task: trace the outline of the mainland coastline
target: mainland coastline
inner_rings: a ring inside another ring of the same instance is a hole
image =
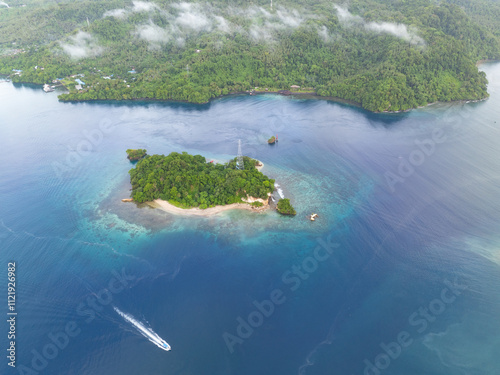
[[[439,101],[429,102],[424,105],[402,110],[392,111],[390,110],[376,111],[365,108],[361,102],[334,96],[323,95],[319,95],[315,92],[290,92],[286,94],[276,91],[265,91],[248,90],[244,91],[232,92],[214,97],[204,102],[194,102],[186,100],[173,99],[143,98],[119,99],[77,99],[73,98],[69,99],[63,99],[58,96],[58,100],[63,103],[108,102],[141,102],[174,103],[180,103],[204,106],[220,99],[242,96],[253,96],[272,95],[285,96],[293,98],[316,100],[325,100],[330,102],[343,104],[355,107],[366,111],[373,114],[391,114],[408,113],[416,110],[437,104],[456,103],[479,102],[489,99],[489,93],[483,97],[471,99],[460,99],[445,101],[437,100]],[[480,60],[476,65],[478,68],[482,63],[497,62],[500,60]],[[15,82],[17,83],[32,84],[31,82]],[[63,86],[70,93],[67,87]],[[279,90],[282,91],[289,91],[287,90]]]
[[[324,100],[334,103],[338,103],[358,108],[373,114],[393,114],[408,113],[420,109],[439,104],[468,103],[474,103],[484,101],[489,98],[489,94],[479,99],[459,99],[447,101],[437,101],[426,103],[425,105],[403,110],[393,111],[388,110],[380,111],[373,111],[364,107],[362,103],[338,97],[317,95],[316,93],[293,93],[289,95],[284,95],[277,92],[256,92],[252,94],[250,91],[243,91],[217,96],[205,102],[199,103],[184,100],[168,99],[146,98],[120,99],[65,99],[57,98],[61,103],[92,103],[119,102],[128,103],[141,102],[164,103],[179,103],[203,106],[221,99],[242,96],[253,96],[270,95],[287,96],[292,98],[296,98],[312,100]],[[480,63],[493,62],[497,62],[497,60],[485,60]],[[33,84],[29,82],[17,82],[15,83]]]
[[[303,99],[322,100],[344,104],[362,109],[370,113],[377,114],[391,114],[408,113],[414,110],[431,106],[436,104],[457,103],[472,103],[484,101],[489,98],[489,92],[482,98],[458,99],[446,101],[439,100],[433,102],[429,102],[424,105],[406,109],[393,111],[389,110],[375,111],[365,108],[362,103],[356,101],[335,96],[323,95],[319,95],[315,89],[308,91],[292,91],[285,89],[268,91],[251,89],[249,90],[231,92],[213,97],[204,102],[195,102],[187,100],[150,98],[146,97],[141,98],[119,99],[83,99],[79,98],[63,99],[58,94],[58,101],[65,103],[106,102],[137,102],[180,103],[198,105],[205,105],[220,99],[241,96],[248,96],[273,95],[294,97]],[[482,64],[499,62],[500,60],[494,59],[484,59],[476,61],[475,66],[479,68]],[[37,84],[31,81],[25,81],[19,80],[14,83],[27,84]],[[12,83],[11,75],[5,75]],[[70,89],[63,85],[60,86],[63,87],[70,93]]]
[[[312,90],[302,91],[291,91],[287,89],[275,90],[265,91],[267,90],[254,89],[230,92],[226,94],[222,94],[211,98],[207,101],[198,103],[187,100],[147,98],[115,99],[63,99],[58,96],[60,102],[74,103],[85,102],[104,102],[108,101],[129,102],[165,102],[180,103],[200,105],[205,105],[217,100],[229,97],[242,96],[276,95],[294,97],[300,97],[303,99],[309,99],[324,100],[348,105],[362,109],[374,114],[392,114],[407,113],[417,109],[423,108],[437,104],[454,103],[461,103],[478,102],[486,100],[490,97],[488,92],[484,97],[471,99],[458,99],[447,101],[437,100],[439,101],[429,102],[424,105],[406,109],[393,111],[390,110],[376,111],[365,108],[362,103],[356,101],[335,96],[323,95],[319,95],[316,89],[312,87]],[[499,62],[500,60],[494,59],[484,59],[476,61],[475,66],[479,68],[483,63]],[[66,86],[62,85],[64,87],[70,92]],[[19,83],[23,83],[21,80]]]

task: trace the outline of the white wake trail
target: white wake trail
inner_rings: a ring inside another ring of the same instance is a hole
[[[143,336],[163,350],[170,351],[171,349],[170,345],[153,331],[145,326],[140,322],[135,319],[132,315],[124,313],[116,307],[114,307],[114,310],[128,322],[132,324]]]
[[[285,198],[283,192],[283,190],[281,189],[279,184],[275,183],[275,187],[277,188],[277,191],[279,195],[282,198],[280,199],[284,199]]]

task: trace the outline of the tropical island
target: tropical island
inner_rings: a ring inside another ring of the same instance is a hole
[[[347,100],[375,113],[404,111],[438,101],[479,100],[488,97],[486,76],[475,66],[478,61],[500,58],[500,2],[492,0],[414,0],[410,1],[354,0],[349,2],[349,7],[326,0],[318,0],[312,4],[297,0],[284,0],[278,5],[262,0],[249,3],[237,0],[228,5],[225,0],[182,2],[159,0],[153,2],[120,0],[27,0],[9,2],[9,7],[0,7],[0,74],[9,75],[13,82],[63,84],[69,92],[58,95],[61,101],[152,99],[204,103],[213,98],[234,93],[269,92],[285,91],[295,94],[314,92],[319,96]]]
[[[283,198],[278,201],[277,207],[277,211],[282,214],[285,215],[289,215],[293,216],[297,214],[295,210],[292,206],[289,199],[285,198]]]
[[[271,194],[274,190],[274,180],[269,178],[256,169],[259,162],[248,157],[243,156],[243,167],[236,158],[225,164],[216,164],[208,161],[201,155],[191,155],[185,152],[181,153],[173,152],[166,156],[162,155],[146,156],[137,163],[135,168],[129,171],[132,188],[131,198],[137,203],[155,202],[158,207],[174,213],[193,213],[201,215],[207,212],[214,213],[222,211],[221,206],[225,209],[242,208],[260,211],[269,207],[268,202]]]
[[[126,152],[127,154],[127,158],[131,161],[137,161],[143,158],[147,155],[147,150],[143,149],[127,149]]]

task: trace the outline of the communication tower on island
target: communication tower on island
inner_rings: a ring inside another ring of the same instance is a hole
[[[238,140],[238,152],[237,156],[236,167],[237,169],[242,170],[244,169],[244,164],[242,152],[241,147],[241,140]]]

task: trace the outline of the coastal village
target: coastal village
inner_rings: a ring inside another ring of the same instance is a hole
[[[56,87],[63,87],[70,92],[79,93],[85,92],[97,85],[101,84],[100,80],[117,82],[118,84],[123,83],[125,88],[130,88],[131,86],[127,79],[122,79],[118,75],[116,78],[114,74],[108,75],[94,74],[94,77],[89,77],[92,83],[91,85],[83,81],[85,74],[79,73],[80,74],[75,74],[65,78],[59,78],[52,80],[51,84],[48,83],[44,84],[43,89],[46,92],[50,92],[54,91]],[[13,73],[19,76],[23,74],[21,70],[17,70]],[[130,74],[136,74],[134,67],[127,73]],[[97,73],[101,73],[101,71],[95,68]],[[133,76],[129,81],[136,80]],[[34,68],[43,70],[43,68],[36,67]]]
[[[52,92],[58,87],[64,87],[69,93],[78,94],[89,92],[98,85],[104,85],[106,91],[111,89],[120,90],[123,100],[132,99],[129,90],[133,87],[137,72],[134,66],[124,75],[114,74],[115,73],[106,74],[100,69],[93,67],[86,74],[82,73],[73,74],[66,77],[53,79],[50,83],[46,82],[43,86],[44,92]],[[250,90],[243,91],[249,95],[266,94],[277,94],[286,96],[295,95],[316,95],[316,90],[312,87],[303,87],[295,84],[286,89],[264,87],[256,87]],[[23,81],[19,78],[23,76],[23,70],[19,69],[12,69],[12,75]],[[37,72],[42,73],[46,68],[36,65],[32,69]],[[10,51],[11,54],[23,53],[26,51],[19,49]],[[240,92],[231,92],[228,94],[239,94]],[[195,52],[200,53],[200,49]]]
[[[42,87],[44,92],[53,92],[58,87],[63,87],[70,93],[82,93],[87,92],[97,85],[108,85],[118,89],[129,89],[136,79],[135,75],[137,72],[134,67],[131,67],[124,77],[113,74],[103,74],[102,70],[95,67],[92,68],[90,73],[77,73],[61,78],[55,78],[49,82],[45,82]],[[21,69],[12,69],[11,77],[17,77],[17,81],[22,82],[23,70]],[[40,75],[43,75],[45,70],[44,66],[36,65],[30,69]],[[9,56],[13,56],[17,54],[26,52],[22,49],[8,50],[4,55]],[[128,99],[126,95],[124,95],[123,99]]]
[[[58,86],[64,86],[69,92],[78,93],[87,92],[95,86],[101,84],[100,79],[105,83],[105,81],[113,82],[116,88],[131,88],[136,77],[131,77],[127,80],[113,74],[97,76],[91,78],[92,84],[86,84],[81,78],[85,78],[85,74],[75,74],[65,78],[58,78],[52,81],[52,85],[46,83],[42,89],[46,92],[52,92]],[[265,94],[277,94],[286,96],[295,95],[317,95],[313,87],[302,88],[297,85],[291,85],[289,90],[284,90],[264,88],[255,87],[253,90],[244,91],[250,95]],[[22,70],[14,70],[14,74],[18,76],[22,76]],[[135,74],[137,73],[133,67],[127,74]],[[97,72],[101,72],[101,70],[97,70]]]

